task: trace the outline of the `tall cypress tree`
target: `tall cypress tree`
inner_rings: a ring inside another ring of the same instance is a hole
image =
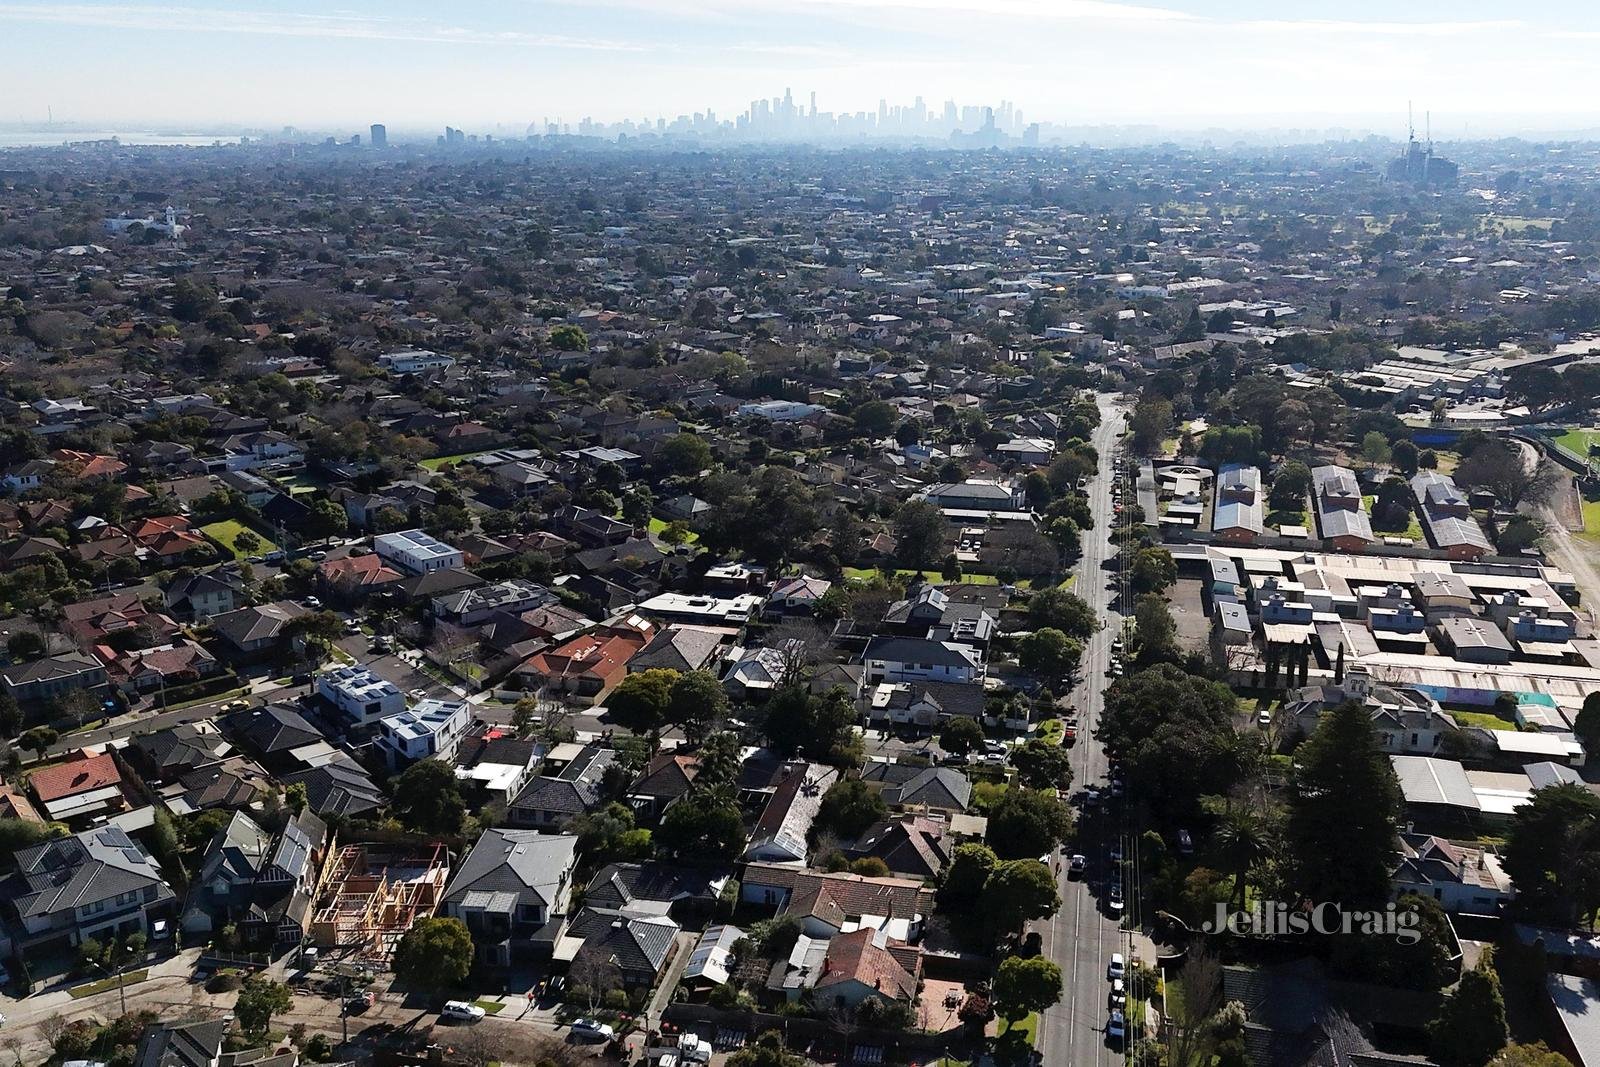
[[[1456,991],[1447,997],[1438,1016],[1429,1027],[1432,1056],[1445,1067],[1482,1067],[1506,1045],[1508,1038],[1505,1007],[1498,975],[1493,965],[1492,953],[1486,952],[1476,968],[1463,975]]]
[[[1387,755],[1382,750],[1367,712],[1353,701],[1324,713],[1315,732],[1295,752],[1296,764],[1287,825],[1294,884],[1307,900],[1335,902],[1347,908],[1381,908],[1390,895],[1390,873],[1403,801],[1399,784]]]

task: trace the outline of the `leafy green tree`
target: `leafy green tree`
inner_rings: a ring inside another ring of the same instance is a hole
[[[674,685],[679,679],[679,671],[663,668],[654,668],[627,675],[612,691],[605,702],[612,719],[635,734],[658,735],[666,724]]]
[[[398,978],[408,985],[435,992],[460,987],[473,966],[474,947],[470,932],[463,921],[457,918],[430,916],[417,919],[402,937],[393,954],[392,968]]]
[[[948,534],[948,524],[937,506],[927,501],[913,500],[902,505],[895,515],[893,530],[896,540],[896,559],[903,566],[921,571],[932,567],[944,551]]]
[[[1049,866],[1037,859],[1026,858],[999,862],[985,882],[981,897],[985,910],[997,933],[1006,934],[1018,933],[1026,922],[1051,917],[1059,908],[1061,902],[1054,875]]]
[[[465,819],[466,809],[457,779],[450,765],[432,759],[418,761],[405,770],[394,782],[392,807],[403,824],[420,832],[450,834],[459,832]]]
[[[668,851],[682,857],[692,856],[699,861],[708,862],[729,861],[744,849],[746,838],[741,812],[731,793],[725,790],[692,790],[668,808],[654,839]]]
[[[558,351],[571,352],[588,352],[590,345],[589,339],[583,328],[576,325],[563,323],[556,326],[550,332],[549,339],[552,346]]]
[[[1227,794],[1240,777],[1241,742],[1233,727],[1236,699],[1228,686],[1186,673],[1173,664],[1159,664],[1115,680],[1106,692],[1105,706],[1097,732],[1109,755],[1124,765],[1130,791],[1173,818],[1197,810],[1200,796]]]
[[[305,531],[306,535],[313,539],[323,539],[342,536],[348,532],[348,518],[343,508],[333,500],[321,498],[311,504]]]
[[[802,1056],[788,1051],[778,1030],[768,1030],[753,1042],[729,1056],[726,1067],[806,1067],[809,1061]]]
[[[269,1031],[272,1017],[289,1011],[293,1003],[292,994],[288,986],[270,979],[263,974],[253,974],[245,979],[237,998],[234,1015],[241,1028],[247,1034],[259,1038],[265,1036]]]
[[[1494,967],[1492,950],[1486,950],[1477,967],[1463,974],[1455,991],[1447,996],[1438,1016],[1429,1027],[1432,1057],[1443,1067],[1483,1067],[1506,1046],[1508,1038],[1505,1005],[1498,975]]]
[[[1018,772],[1019,780],[1027,787],[1037,789],[1055,789],[1063,791],[1070,789],[1073,778],[1070,753],[1060,745],[1041,738],[1033,738],[1012,750],[1012,762]]]
[[[988,815],[988,842],[1001,859],[1014,859],[1045,854],[1067,840],[1072,831],[1072,817],[1067,805],[1055,796],[1032,789],[1014,787],[1007,790]]]
[[[712,452],[706,441],[697,435],[688,433],[679,433],[668,439],[657,452],[657,463],[667,473],[680,476],[690,476],[710,467],[712,463]]]
[[[1014,1022],[1034,1012],[1044,1011],[1060,1001],[1064,987],[1062,971],[1058,965],[1043,956],[1026,957],[1012,956],[1004,960],[996,972],[993,993],[997,1013]]]
[[[1306,503],[1306,495],[1311,485],[1311,474],[1307,464],[1298,460],[1287,460],[1279,466],[1273,477],[1269,499],[1272,508],[1276,510],[1303,511]]]
[[[1591,754],[1600,754],[1600,690],[1587,695],[1574,722],[1574,733]]]
[[[25,750],[31,750],[42,755],[49,748],[55,744],[59,738],[57,731],[47,726],[36,726],[22,733],[18,740],[19,747]]]
[[[1068,677],[1077,670],[1083,650],[1081,643],[1055,628],[1047,627],[1032,632],[1018,644],[1018,659],[1023,668],[1046,679],[1053,681]]]
[[[1489,1067],[1571,1067],[1571,1061],[1561,1054],[1552,1050],[1542,1042],[1531,1044],[1510,1044],[1490,1062]]]
[[[1334,902],[1352,908],[1381,907],[1390,894],[1389,874],[1402,807],[1402,795],[1390,761],[1381,746],[1370,717],[1360,704],[1352,701],[1324,713],[1314,733],[1297,750],[1290,794],[1287,831],[1290,854],[1295,858],[1294,885],[1309,899]]]
[[[714,675],[705,669],[680,673],[670,684],[665,715],[665,720],[678,727],[692,743],[703,739],[714,724],[726,714],[728,703],[727,695]]]
[[[1138,549],[1133,555],[1129,573],[1130,585],[1135,593],[1161,593],[1173,584],[1177,578],[1176,564],[1170,552],[1164,548],[1152,546]]]
[[[1099,629],[1100,621],[1093,608],[1080,596],[1062,587],[1052,587],[1034,592],[1028,603],[1028,622],[1033,629],[1054,628],[1080,641],[1085,641]]]
[[[1363,436],[1361,446],[1361,454],[1364,460],[1371,466],[1377,467],[1388,464],[1392,456],[1392,451],[1388,438],[1379,431],[1371,431]]]
[[[1580,783],[1563,783],[1535,790],[1530,801],[1515,810],[1505,853],[1505,868],[1517,887],[1519,898],[1529,910],[1550,920],[1566,923],[1585,921],[1600,909],[1600,797]]]
[[[859,779],[847,779],[836,782],[823,797],[815,822],[819,829],[831,831],[841,840],[852,841],[888,815],[887,807],[878,792]]]
[[[966,842],[957,845],[945,870],[942,884],[939,891],[939,902],[946,908],[958,908],[977,901],[989,877],[999,862],[993,850],[986,845],[976,842]]]
[[[802,684],[782,686],[767,702],[764,730],[769,743],[783,756],[798,753],[808,758],[840,765],[853,764],[859,754],[852,727],[859,721],[859,713],[848,693],[839,686],[824,695],[810,694]]]
[[[946,721],[940,732],[938,740],[940,748],[947,752],[959,755],[966,755],[983,744],[985,737],[982,729],[977,720],[963,716],[955,716]]]
[[[16,661],[30,661],[42,657],[47,650],[44,639],[36,632],[29,630],[19,630],[6,641],[6,649],[11,658]]]

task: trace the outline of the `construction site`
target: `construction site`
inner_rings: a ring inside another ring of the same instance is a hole
[[[343,846],[326,867],[318,885],[310,938],[322,950],[345,960],[386,967],[402,935],[420,918],[433,914],[444,892],[449,874],[450,853],[442,843],[415,846],[356,844]]]

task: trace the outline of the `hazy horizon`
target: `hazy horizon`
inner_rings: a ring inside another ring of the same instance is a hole
[[[1334,129],[1404,138],[1407,101],[1415,102],[1418,131],[1430,109],[1437,140],[1600,130],[1600,108],[1584,111],[1591,45],[1600,38],[1600,10],[1568,0],[1508,9],[1479,0],[1414,0],[1400,17],[1377,0],[1306,0],[1287,15],[1271,0],[874,0],[463,0],[447,7],[410,0],[347,0],[334,12],[297,0],[253,0],[243,3],[0,3],[8,62],[0,74],[7,126],[55,123],[109,129],[275,130],[285,125],[335,132],[384,121],[397,136],[454,126],[487,133],[551,121],[652,119],[712,109],[722,119],[787,90],[827,112],[877,111],[878,101],[992,105],[1011,100],[1027,120],[1086,127],[1154,126],[1163,130]]]

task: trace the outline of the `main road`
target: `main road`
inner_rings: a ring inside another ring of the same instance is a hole
[[[1062,1001],[1043,1014],[1035,1043],[1044,1063],[1053,1067],[1079,1067],[1118,1063],[1124,1058],[1121,1046],[1106,1039],[1110,985],[1105,968],[1114,952],[1128,953],[1119,920],[1107,907],[1107,890],[1116,874],[1109,853],[1126,833],[1119,816],[1100,807],[1081,810],[1076,841],[1069,851],[1085,854],[1089,866],[1083,878],[1068,880],[1066,855],[1057,856],[1062,906],[1053,919],[1036,925],[1044,954],[1063,969],[1065,988]],[[1070,698],[1079,708],[1078,742],[1073,751],[1074,791],[1078,795],[1091,784],[1104,792],[1108,761],[1094,735],[1102,708],[1113,642],[1122,632],[1123,618],[1114,608],[1114,571],[1106,568],[1114,554],[1108,538],[1114,521],[1113,480],[1119,476],[1114,457],[1125,422],[1125,411],[1108,396],[1099,396],[1100,422],[1091,440],[1098,453],[1098,472],[1088,488],[1094,527],[1085,533],[1074,587],[1104,622],[1100,630],[1087,642],[1081,662],[1079,685]]]

